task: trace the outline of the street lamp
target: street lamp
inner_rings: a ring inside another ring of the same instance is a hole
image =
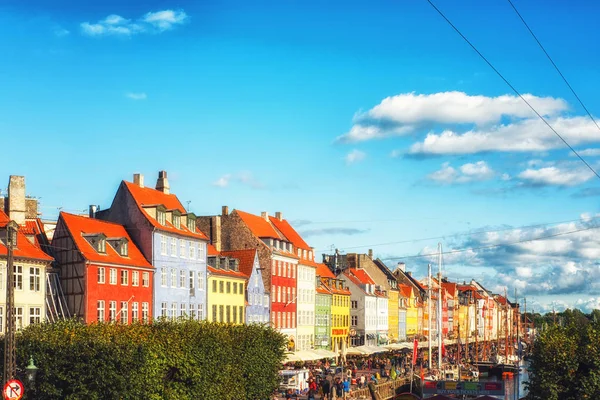
[[[26,373],[27,379],[31,384],[35,384],[35,379],[38,371],[38,367],[34,365],[34,361],[32,356],[30,356],[28,365],[26,368]]]

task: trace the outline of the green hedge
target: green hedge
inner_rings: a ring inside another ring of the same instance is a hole
[[[157,321],[150,325],[84,324],[74,321],[29,326],[17,334],[17,361],[19,377],[24,381],[23,370],[32,355],[39,370],[33,392],[26,387],[26,399],[146,399],[261,400],[268,399],[279,383],[278,371],[284,358],[286,338],[266,325],[232,325],[182,320],[177,322]],[[4,353],[1,343],[0,353]]]

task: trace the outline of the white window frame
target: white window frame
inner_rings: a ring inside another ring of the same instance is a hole
[[[41,291],[41,269],[38,267],[30,267],[29,269],[30,291],[34,292],[38,292]]]
[[[171,287],[177,287],[177,271],[175,268],[171,268]]]
[[[128,324],[128,316],[129,318],[128,311],[128,302],[126,301],[121,301],[121,308],[119,314],[119,319],[120,323],[124,324]]]
[[[150,273],[146,271],[144,272],[142,272],[142,287],[149,287],[150,277],[149,275]]]
[[[182,288],[186,288],[186,279],[187,279],[186,275],[186,271],[183,269],[181,269],[179,273],[179,287]]]
[[[105,273],[105,267],[98,267],[98,279],[97,283],[101,284],[105,284],[106,280]]]
[[[99,322],[103,322],[106,320],[105,307],[105,301],[103,300],[98,300],[97,303],[97,321]]]
[[[116,320],[117,306],[117,302],[112,300],[109,303],[109,319],[111,322],[115,322]]]
[[[116,285],[117,283],[117,269],[115,268],[110,268],[109,271],[109,284],[112,285]]]
[[[131,285],[134,286],[139,286],[139,271],[132,271],[131,280]]]
[[[129,271],[125,269],[122,269],[120,275],[120,279],[122,287],[123,286],[128,286],[129,284]]]
[[[131,311],[132,323],[135,322],[139,322],[139,303],[137,302],[132,302],[132,309]]]
[[[180,257],[182,258],[186,258],[186,241],[182,239],[179,240],[180,244]]]
[[[14,265],[13,270],[14,268],[14,286],[15,290],[23,291],[23,267],[21,266]]]
[[[189,241],[188,243],[189,253],[189,257],[190,259],[194,259],[196,256],[195,246],[194,246],[192,241]]]
[[[35,307],[29,307],[29,324],[38,324],[42,322],[41,311],[41,307],[37,307],[33,306]]]
[[[161,243],[161,255],[167,255],[167,237],[163,235],[160,235]]]
[[[142,322],[146,323],[147,322],[149,321],[149,303],[147,302],[142,302]]]

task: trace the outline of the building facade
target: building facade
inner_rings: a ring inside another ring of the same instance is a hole
[[[237,324],[244,324],[246,321],[246,288],[247,276],[239,271],[239,260],[225,255],[219,252],[210,244],[208,248],[207,268],[208,272],[208,293],[207,297],[208,311],[208,320],[214,322]]]
[[[133,241],[147,260],[155,269],[153,288],[153,303],[152,314],[153,318],[166,317],[172,318],[194,315],[199,319],[206,319],[206,285],[207,275],[206,262],[207,256],[206,247],[208,239],[196,226],[196,216],[186,210],[175,195],[171,193],[166,171],[160,171],[155,188],[145,187],[143,174],[135,174],[132,182],[122,181],[109,209],[97,212],[97,218],[124,225]]]
[[[351,336],[351,346],[357,346],[364,345],[373,346],[377,346],[377,327],[378,323],[377,302],[377,297],[375,293],[375,283],[364,269],[347,268],[343,273],[337,276],[343,280],[351,293],[350,298],[351,303],[350,312],[351,321],[350,325],[354,335]]]
[[[331,349],[331,338],[330,334],[331,326],[331,315],[332,295],[326,287],[326,286],[319,282],[316,289],[315,320],[315,348],[327,349]]]
[[[61,212],[52,242],[61,284],[70,314],[82,319],[86,323],[111,321],[126,324],[134,322],[148,322],[151,318],[154,269],[135,245],[122,225],[83,216]]]

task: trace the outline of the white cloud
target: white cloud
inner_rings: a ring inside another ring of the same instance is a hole
[[[583,310],[584,312],[589,313],[595,309],[600,309],[600,297],[592,297],[585,300],[581,299],[579,299],[575,302],[575,306],[578,308]]]
[[[497,123],[504,117],[514,119],[531,118],[536,116],[527,105],[518,97],[510,95],[504,95],[496,97],[478,96],[471,96],[463,92],[454,91],[429,94],[406,93],[386,98],[367,112],[357,114],[354,119],[354,126],[345,134],[338,137],[337,142],[354,142],[408,134],[420,127],[432,124],[474,124],[479,126]],[[548,97],[538,97],[526,93],[523,97],[543,115],[548,116],[554,116],[568,109],[567,104],[563,99]]]
[[[441,184],[464,183],[487,180],[492,178],[495,174],[495,173],[484,160],[473,163],[468,163],[464,164],[457,169],[454,168],[447,162],[443,164],[440,170],[434,172],[428,176],[428,179],[432,180]]]
[[[588,156],[589,157],[593,157],[600,156],[600,149],[598,148],[591,148],[589,149],[579,150],[577,151],[580,156],[584,157]],[[575,157],[575,155],[572,151],[569,155]]]
[[[111,35],[116,36],[130,36],[141,33],[151,33],[162,32],[173,28],[186,22],[188,18],[187,14],[182,10],[172,11],[174,10],[165,10],[156,12],[150,12],[146,14],[141,18],[135,21],[128,19],[116,14],[112,14],[101,20],[96,23],[83,22],[80,25],[82,31],[85,35],[98,37]]]
[[[262,183],[255,179],[252,173],[248,171],[242,171],[235,174],[226,174],[222,176],[212,183],[213,186],[224,188],[230,186],[233,182],[256,189],[261,189],[265,187]]]
[[[131,99],[134,100],[143,100],[147,99],[147,96],[145,92],[135,93],[129,92],[125,94],[126,97]]]
[[[66,29],[59,27],[58,27],[54,29],[54,35],[58,37],[62,37],[66,36],[70,34],[70,31]]]
[[[452,130],[446,130],[439,134],[429,133],[422,142],[417,142],[411,146],[409,153],[415,155],[427,155],[472,154],[491,151],[508,152],[537,152],[560,148],[566,148],[564,144],[548,127],[541,119],[527,119],[510,124],[493,126],[489,128],[472,130],[462,133],[458,133]],[[556,117],[548,120],[551,126],[568,142],[572,145],[583,143],[600,141],[600,136],[595,125],[587,117]]]
[[[503,173],[501,176],[501,180],[506,181],[508,181],[512,179],[510,175],[507,173]]]
[[[366,158],[366,153],[356,149],[354,149],[345,156],[345,160],[348,165],[356,163],[362,161]]]
[[[570,165],[562,167],[552,166],[543,167],[538,169],[530,168],[520,173],[518,176],[521,180],[531,185],[538,186],[548,186],[552,185],[557,186],[574,186],[579,185],[588,181],[594,177],[594,174],[588,168],[578,165]]]
[[[155,12],[150,12],[145,15],[143,19],[144,22],[151,24],[157,28],[161,31],[172,29],[174,25],[184,24],[188,18],[187,14],[184,11],[180,10],[175,11],[171,10],[165,10],[161,11]]]

